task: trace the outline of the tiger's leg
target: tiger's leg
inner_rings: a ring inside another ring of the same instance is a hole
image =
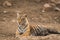
[[[16,32],[16,37],[20,37],[18,36],[20,35],[18,29]]]
[[[25,32],[20,36],[22,37],[26,37],[30,35],[30,27],[28,27],[26,31],[27,32]]]

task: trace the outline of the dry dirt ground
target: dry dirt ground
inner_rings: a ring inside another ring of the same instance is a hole
[[[4,0],[0,0],[0,40],[60,40],[60,35],[58,34],[53,34],[46,36],[41,36],[37,37],[39,36],[36,37],[32,36],[34,37],[29,36],[31,37],[22,38],[18,39],[20,38],[15,38],[15,32],[17,28],[17,21],[16,23],[17,19],[16,21],[17,16],[16,13],[19,12],[21,13],[19,14],[27,14],[29,22],[31,25],[35,25],[38,24],[43,26],[47,28],[57,29],[55,30],[60,31],[60,11],[53,11],[55,10],[51,11],[51,10],[45,12],[41,12],[42,8],[42,5],[47,2],[44,2],[46,1],[39,3],[41,2],[37,1],[32,0],[34,1],[28,0],[7,0],[11,3],[13,4],[9,7],[8,5],[4,5],[2,4],[6,1]],[[49,2],[49,1],[48,0],[48,2]]]

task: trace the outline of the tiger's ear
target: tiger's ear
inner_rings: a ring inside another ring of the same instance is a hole
[[[18,25],[21,21],[21,18],[19,13],[17,11],[17,19]]]
[[[21,17],[20,16],[18,12],[17,13],[17,18]]]
[[[27,14],[22,15],[25,17],[27,17]]]

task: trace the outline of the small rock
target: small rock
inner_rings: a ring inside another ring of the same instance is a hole
[[[13,20],[10,21],[15,22],[14,18]]]
[[[51,5],[47,3],[45,4],[44,5],[45,8],[50,7],[51,7]]]
[[[52,6],[51,5],[47,3],[46,2],[43,6],[42,12],[46,12],[44,11]]]
[[[3,11],[3,13],[7,13],[7,11]]]
[[[56,7],[55,8],[56,11],[60,11],[60,8]]]
[[[3,5],[5,8],[5,6],[9,7],[13,6],[11,5],[13,4],[8,1],[4,1]]]

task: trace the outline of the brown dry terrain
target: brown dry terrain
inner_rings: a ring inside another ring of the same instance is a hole
[[[43,26],[47,28],[52,28],[52,29],[56,29],[57,31],[60,31],[60,11],[53,10],[51,9],[51,10],[47,10],[46,12],[42,12],[42,8],[44,3],[45,4],[46,2],[51,2],[46,0],[46,1],[42,0],[40,3],[40,0],[7,0],[7,1],[9,1],[9,3],[6,3],[6,5],[4,4],[6,0],[0,0],[0,40],[60,40],[60,35],[59,34],[52,34],[47,36],[39,36],[39,37],[37,36],[37,37],[35,37],[33,36],[33,37],[20,38],[21,39],[15,38],[15,32],[17,28],[17,23],[16,22],[17,20],[16,20],[17,15],[16,14],[17,12],[20,12],[21,14],[27,14],[28,15],[28,20],[29,20],[29,22],[31,25],[36,25],[36,24],[42,25]],[[58,7],[60,7],[59,5]],[[9,5],[11,5],[9,6]],[[10,4],[9,4],[10,3]],[[51,11],[52,10],[52,11]]]

